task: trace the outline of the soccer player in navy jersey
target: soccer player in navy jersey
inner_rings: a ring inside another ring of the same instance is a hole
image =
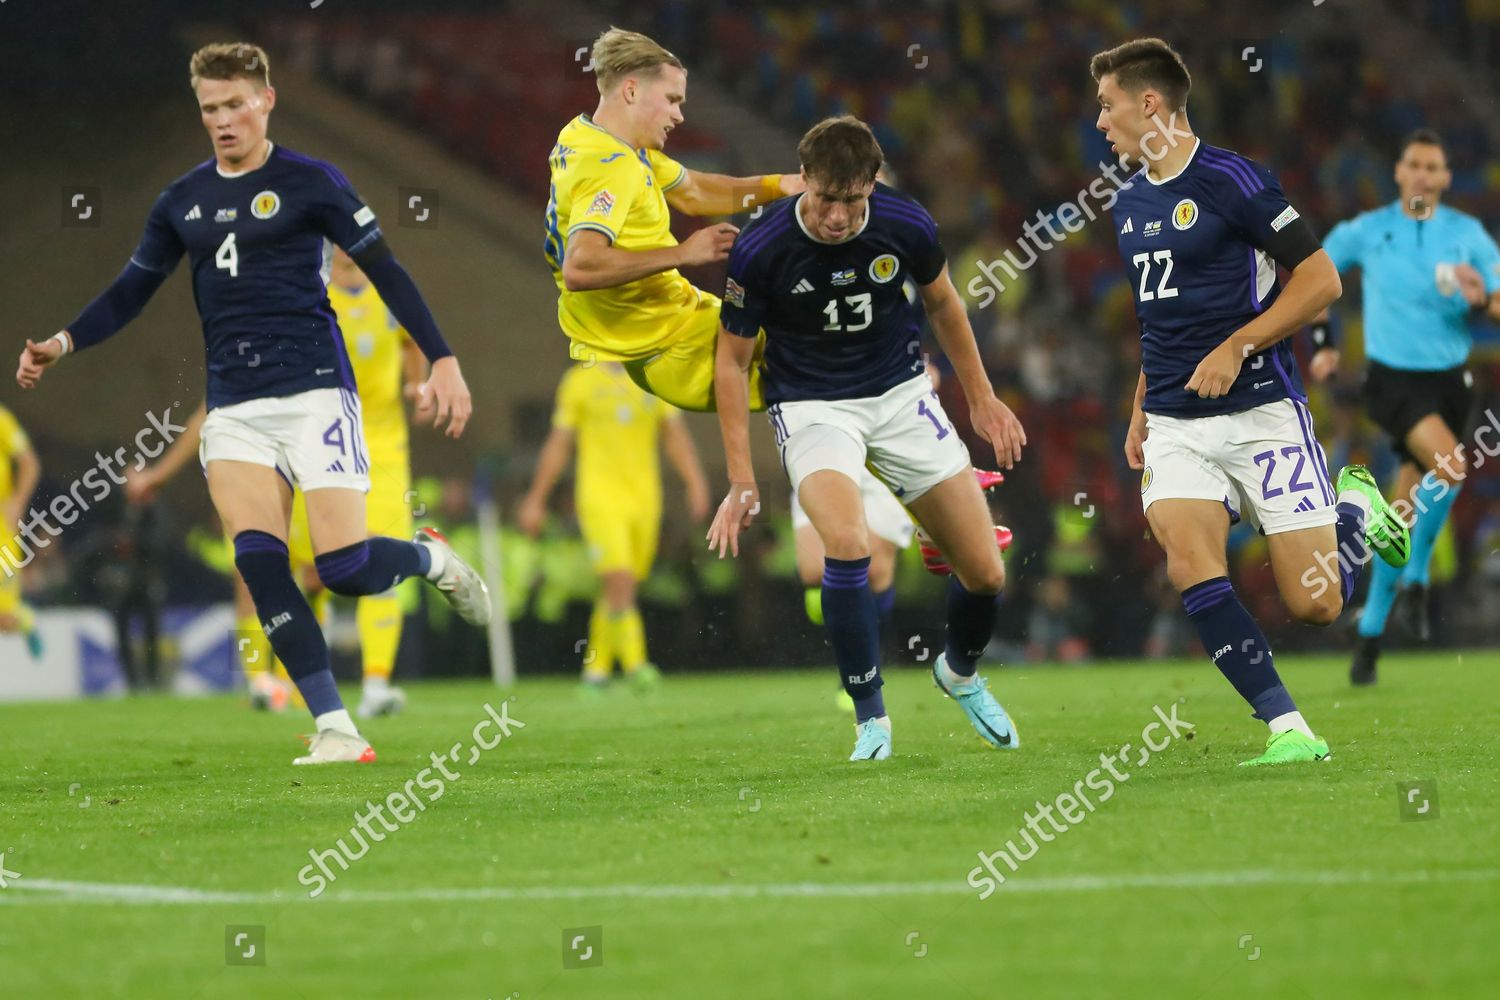
[[[738,554],[738,536],[759,511],[759,493],[749,447],[749,378],[758,334],[764,327],[766,400],[784,471],[825,547],[821,610],[845,689],[856,704],[856,744],[850,760],[879,760],[891,756],[891,726],[880,689],[877,602],[869,584],[871,541],[859,480],[867,466],[911,512],[952,565],[946,647],[934,660],[933,681],[959,705],[988,746],[1018,748],[1016,728],[977,672],[977,659],[990,640],[1005,572],[990,514],[965,448],[948,422],[927,374],[911,365],[920,336],[920,314],[902,290],[907,275],[915,280],[934,332],[966,393],[975,429],[993,445],[998,462],[1009,469],[1020,459],[1026,435],[1014,414],[996,397],[982,364],[962,302],[951,282],[935,223],[919,202],[875,180],[884,155],[867,125],[848,115],[814,125],[798,144],[806,194],[774,204],[740,233],[730,254],[717,351],[715,388],[731,486],[709,532],[710,547]]]
[[[98,344],[128,325],[187,253],[207,348],[207,418],[202,429],[201,455],[213,502],[235,545],[235,559],[272,646],[295,680],[318,730],[300,764],[373,761],[376,753],[358,732],[338,695],[322,630],[290,571],[286,542],[294,482],[305,494],[318,573],[329,590],[346,595],[380,594],[407,577],[422,576],[434,583],[466,621],[484,625],[492,614],[485,585],[436,532],[424,528],[414,542],[366,535],[365,503],[369,470],[355,383],[325,287],[332,242],[352,256],[433,365],[422,405],[451,438],[461,435],[473,407],[458,364],[410,277],[394,258],[369,207],[333,166],[270,143],[266,133],[275,98],[265,53],[257,46],[238,43],[206,45],[190,58],[190,79],[215,156],[170,184],[151,209],[144,236],[120,276],[64,330],[39,344],[28,340],[16,376],[29,389],[66,354]]]
[[[1168,574],[1210,658],[1271,731],[1266,751],[1249,765],[1325,759],[1330,749],[1309,727],[1276,672],[1268,641],[1236,596],[1228,576],[1226,548],[1229,527],[1244,515],[1266,535],[1277,586],[1288,610],[1301,622],[1324,625],[1334,622],[1353,592],[1370,547],[1393,566],[1408,559],[1408,534],[1363,466],[1348,466],[1331,482],[1287,337],[1339,297],[1342,288],[1335,266],[1268,170],[1230,151],[1205,144],[1192,132],[1185,109],[1192,79],[1179,55],[1159,38],[1132,41],[1094,56],[1090,67],[1101,108],[1097,124],[1118,155],[1144,164],[1121,189],[1112,214],[1141,326],[1142,368],[1124,450],[1131,467],[1142,471],[1142,502],[1152,531],[1166,553]],[[1277,264],[1292,275],[1278,288]]]

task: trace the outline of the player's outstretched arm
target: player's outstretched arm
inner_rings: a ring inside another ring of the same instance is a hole
[[[681,243],[674,246],[643,250],[627,250],[614,246],[608,235],[594,229],[579,229],[569,238],[562,266],[564,285],[570,291],[585,291],[616,287],[678,267],[721,262],[727,258],[738,229],[730,223],[720,223],[699,229]]]
[[[522,531],[533,537],[539,534],[545,521],[547,504],[552,490],[566,469],[572,450],[575,437],[574,429],[554,425],[547,437],[539,454],[537,467],[530,488],[518,507],[517,522]]]
[[[433,413],[433,427],[446,427],[444,434],[454,439],[461,436],[472,413],[472,399],[456,358],[444,339],[426,303],[410,276],[396,259],[382,237],[349,255],[368,277],[391,312],[432,365],[428,380],[422,387],[417,406],[419,414]]]
[[[730,488],[716,514],[707,536],[709,550],[717,549],[719,557],[723,559],[726,550],[737,557],[740,532],[749,526],[761,508],[749,440],[749,376],[757,338],[736,336],[721,325],[716,346],[715,375],[715,398],[725,453]]]
[[[799,173],[740,177],[686,170],[683,180],[665,192],[669,206],[675,211],[692,216],[717,216],[741,213],[790,195],[799,194],[805,190],[805,182]]]
[[[1027,438],[1022,425],[1010,408],[996,397],[980,357],[974,334],[963,303],[949,277],[948,269],[946,264],[931,283],[919,287],[928,317],[939,344],[953,366],[965,393],[971,412],[973,426],[994,448],[997,461],[1007,470],[1020,460]]]
[[[28,339],[26,347],[21,353],[17,375],[18,384],[25,388],[35,388],[46,369],[56,364],[64,355],[104,341],[122,329],[138,315],[168,275],[168,270],[157,270],[141,266],[132,259],[110,285],[84,309],[68,327],[39,344]]]
[[[1310,322],[1335,301],[1342,294],[1342,285],[1337,268],[1327,252],[1320,248],[1303,259],[1293,270],[1289,280],[1274,303],[1262,313],[1234,333],[1204,358],[1184,387],[1204,398],[1218,398],[1227,394],[1234,383],[1246,358],[1278,342]]]
[[[662,424],[662,447],[684,486],[689,514],[693,521],[700,523],[707,515],[709,507],[708,485],[696,447],[684,421],[679,414],[674,412]]]
[[[200,404],[188,420],[184,430],[169,446],[159,459],[138,472],[130,471],[126,473],[125,491],[127,500],[135,504],[152,500],[159,489],[177,475],[190,460],[198,454],[201,432],[207,413],[206,402]]]

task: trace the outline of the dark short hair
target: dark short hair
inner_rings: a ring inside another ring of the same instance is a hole
[[[1416,144],[1436,146],[1446,154],[1446,147],[1440,135],[1434,130],[1425,127],[1416,129],[1405,135],[1401,143],[1398,158],[1404,158],[1405,153],[1410,146]]]
[[[1147,88],[1158,90],[1172,111],[1183,110],[1191,87],[1191,77],[1182,58],[1170,45],[1160,38],[1151,37],[1133,40],[1094,55],[1090,63],[1090,72],[1096,82],[1113,72],[1120,87],[1133,95]]]
[[[802,166],[809,177],[815,177],[834,191],[846,191],[861,188],[873,182],[884,160],[883,151],[869,126],[851,114],[824,119],[809,129],[798,144],[798,154]]]

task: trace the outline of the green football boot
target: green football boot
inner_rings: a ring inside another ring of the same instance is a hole
[[[1410,533],[1406,525],[1384,498],[1371,472],[1363,465],[1353,464],[1345,467],[1340,471],[1337,482],[1337,490],[1340,495],[1347,490],[1354,490],[1364,495],[1368,501],[1370,513],[1365,522],[1364,532],[1367,543],[1380,558],[1392,567],[1401,568],[1407,563],[1410,553]]]
[[[1309,737],[1296,730],[1288,730],[1271,736],[1268,740],[1265,752],[1260,756],[1240,763],[1240,767],[1281,764],[1303,761],[1323,761],[1331,755],[1328,745],[1323,739]]]

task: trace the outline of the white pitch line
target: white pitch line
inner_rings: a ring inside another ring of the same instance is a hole
[[[395,890],[339,890],[336,884],[315,901],[300,891],[222,891],[183,887],[23,878],[12,882],[0,896],[0,904],[89,903],[139,905],[253,905],[314,902],[331,903],[641,899],[848,898],[888,896],[977,895],[977,891],[962,881],[929,881],[857,883],[803,883],[558,886],[450,888]],[[1500,869],[1392,871],[1294,871],[1250,870],[1169,874],[1152,873],[1047,877],[1006,881],[993,895],[1095,892],[1128,889],[1179,889],[1278,885],[1289,886],[1410,885],[1500,881]]]

